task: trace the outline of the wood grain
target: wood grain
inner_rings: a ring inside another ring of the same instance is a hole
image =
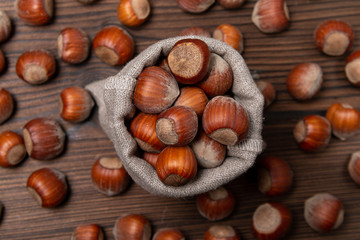
[[[346,56],[336,57],[325,56],[315,48],[313,33],[316,26],[324,20],[332,18],[345,20],[353,26],[356,35],[353,49],[359,48],[360,22],[360,0],[287,0],[292,22],[288,30],[278,34],[264,35],[251,23],[251,13],[256,0],[249,0],[238,10],[225,10],[217,3],[204,13],[196,15],[182,12],[175,1],[161,0],[151,0],[152,12],[149,20],[140,27],[128,29],[135,39],[137,54],[159,40],[177,35],[182,29],[193,26],[200,26],[211,32],[220,24],[227,23],[237,26],[243,33],[245,40],[245,49],[243,56],[251,70],[255,71],[261,78],[274,84],[278,94],[277,100],[264,113],[264,125],[263,136],[268,145],[263,154],[281,156],[289,162],[294,171],[295,181],[292,190],[283,196],[274,198],[264,197],[257,189],[254,168],[226,186],[235,193],[237,205],[233,214],[228,218],[219,222],[232,225],[239,231],[243,239],[254,239],[251,230],[251,217],[256,207],[266,201],[278,201],[287,205],[292,211],[294,218],[292,230],[286,239],[358,239],[360,232],[359,187],[354,184],[347,173],[346,166],[352,152],[359,150],[360,134],[343,142],[333,137],[327,150],[316,153],[305,153],[298,148],[292,136],[293,127],[300,118],[309,114],[325,114],[327,108],[335,101],[347,102],[360,109],[360,98],[359,89],[354,87],[347,81],[344,70]],[[170,199],[151,195],[133,183],[124,194],[114,197],[108,197],[96,191],[91,182],[90,172],[96,156],[115,156],[115,151],[111,143],[99,126],[95,112],[89,120],[81,124],[70,124],[60,119],[58,111],[58,96],[63,88],[76,85],[83,86],[91,82],[116,74],[122,67],[110,67],[101,62],[94,54],[83,64],[72,66],[57,60],[58,70],[54,79],[40,86],[32,86],[19,79],[15,72],[16,59],[26,50],[45,47],[56,56],[56,37],[64,27],[73,26],[83,28],[92,39],[102,27],[118,23],[116,10],[119,0],[99,0],[93,5],[83,5],[74,0],[55,1],[55,19],[46,26],[29,26],[17,18],[12,0],[0,1],[0,9],[5,10],[13,21],[14,31],[10,39],[1,45],[8,62],[7,69],[0,77],[0,87],[6,88],[14,97],[17,109],[11,118],[0,126],[0,131],[9,130],[20,132],[25,123],[35,117],[50,117],[58,120],[68,134],[66,151],[59,158],[48,161],[39,161],[28,158],[19,166],[8,169],[0,168],[0,200],[5,206],[3,217],[0,224],[0,239],[24,240],[29,239],[69,239],[76,226],[86,223],[96,223],[103,227],[108,239],[113,239],[112,228],[116,218],[125,213],[141,213],[150,220],[154,231],[164,227],[174,227],[180,229],[188,239],[201,239],[206,229],[214,223],[206,220],[197,213],[194,199]],[[57,209],[41,209],[25,189],[27,177],[34,171],[45,166],[57,168],[67,174],[71,192],[66,202]],[[318,192],[329,192],[338,197],[345,205],[345,222],[339,229],[327,235],[316,234],[306,223],[303,216],[303,204],[305,199]],[[318,95],[309,102],[295,102],[286,90],[286,76],[296,64],[306,61],[317,62],[324,71],[324,84]]]

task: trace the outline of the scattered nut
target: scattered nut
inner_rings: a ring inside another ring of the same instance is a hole
[[[66,136],[58,122],[52,119],[48,118],[35,118],[30,121],[25,125],[23,129],[23,133],[26,150],[30,157],[39,160],[47,160],[52,159],[60,155],[64,148],[65,138]]]
[[[352,27],[347,23],[343,21],[339,20],[327,20],[318,26],[315,31],[315,43],[317,48],[324,53],[330,56],[341,56],[350,49],[353,44],[354,38],[354,33]]]
[[[113,66],[123,65],[130,60],[134,53],[135,45],[134,41],[131,35],[127,31],[120,27],[116,26],[107,26],[100,30],[95,36],[93,40],[92,47],[95,53],[95,55],[108,65]]]
[[[269,240],[282,239],[286,235],[289,230],[291,226],[292,220],[292,216],[290,211],[285,205],[274,202],[269,203],[265,203],[257,207],[253,215],[252,220],[252,226],[254,235],[257,239],[262,240]]]
[[[0,88],[0,124],[2,124],[4,122],[8,119],[9,119],[13,112],[14,108],[14,103],[13,99],[11,95],[8,91],[3,88]]]
[[[217,0],[217,1],[220,5],[226,9],[235,9],[241,7],[246,0]]]
[[[355,108],[349,104],[341,103],[333,103],[328,109],[326,113],[326,118],[330,121],[332,128],[332,133],[341,140],[345,140],[353,136],[359,132],[360,122],[360,111]]]
[[[207,37],[211,37],[211,35],[208,31],[201,27],[190,27],[185,29],[180,32],[179,36],[185,36],[194,35]]]
[[[294,137],[299,147],[305,151],[318,151],[326,148],[330,141],[331,137],[331,125],[329,121],[324,117],[317,115],[308,115],[298,122],[295,126],[293,132]]]
[[[95,224],[90,224],[86,225],[79,225],[74,231],[72,235],[71,240],[104,240],[104,235],[103,231],[99,225]]]
[[[77,123],[85,121],[90,115],[93,107],[94,106],[94,102],[91,95],[90,95],[89,91],[81,87],[75,86],[71,86],[73,87],[68,87],[62,90],[60,94],[59,103],[60,116],[65,120],[70,122]]]
[[[89,54],[90,45],[90,41],[86,33],[82,29],[78,28],[69,27],[62,30],[59,34],[57,40],[57,44],[58,54],[61,59],[65,62],[72,64],[78,64],[86,60]]]
[[[280,32],[284,30],[288,27],[290,18],[288,9],[285,0],[258,0],[255,5],[252,14],[252,21],[259,30],[264,33],[276,33]]]
[[[348,171],[352,179],[356,184],[360,185],[360,151],[358,151],[353,153],[352,152],[350,160],[348,164]]]
[[[151,9],[150,2],[147,0],[120,0],[117,10],[117,16],[120,22],[125,25],[131,27],[139,26],[144,23],[147,18],[149,17]]]
[[[177,2],[179,6],[183,11],[193,13],[201,13],[205,11],[212,5],[215,3],[215,0],[177,0]]]
[[[113,158],[102,157],[97,160],[94,164],[92,168],[91,175],[92,181],[97,190],[102,193],[108,196],[113,196],[121,193],[126,189],[130,182],[130,178],[123,165],[120,159],[115,157]]]
[[[37,201],[40,206],[47,208],[52,208],[57,206],[61,204],[65,199],[67,195],[68,191],[68,187],[65,174],[60,171],[56,169],[48,168],[42,168],[37,170],[30,175],[27,181],[27,188],[32,197]]]
[[[6,64],[6,60],[2,50],[0,50],[0,73],[2,73],[5,69]]]
[[[27,51],[22,54],[18,59],[16,63],[16,73],[18,77],[27,82],[31,84],[40,84],[44,83],[50,79],[55,74],[56,68],[56,63],[54,58],[48,51],[44,50],[30,50],[32,51]]]
[[[348,57],[346,61],[345,71],[347,78],[351,84],[358,87],[359,85],[360,87],[360,50],[357,50],[348,56]]]
[[[181,231],[177,230],[178,229],[167,228],[164,228],[157,230],[153,237],[152,240],[185,240],[185,238]]]
[[[330,194],[326,193],[318,193],[311,197],[306,200],[304,206],[304,216],[307,223],[312,229],[318,232],[324,233],[329,232],[338,228],[343,223],[344,217],[344,208],[342,203],[334,196]]]
[[[201,216],[209,220],[214,221],[221,220],[229,216],[233,212],[235,205],[235,200],[234,195],[230,191],[223,187],[220,187],[216,189],[199,195],[196,201],[197,209]]]
[[[323,73],[321,68],[318,64],[314,63],[301,63],[296,65],[289,74],[287,80],[287,88],[292,97],[296,99],[301,101],[308,100],[314,97],[319,91],[322,85],[323,81]]]
[[[281,195],[287,192],[291,188],[293,180],[293,173],[291,169],[289,164],[283,159],[279,157],[273,156],[261,157],[257,162],[257,171],[258,187],[260,192],[268,196],[276,196]]]
[[[214,30],[213,34],[213,38],[222,41],[226,43],[241,53],[243,52],[244,48],[244,41],[242,33],[238,29],[238,28],[233,25],[229,24],[223,24],[219,26]]]
[[[1,43],[5,41],[10,37],[12,30],[12,24],[10,19],[8,15],[5,11],[0,10],[0,43]]]
[[[52,20],[54,8],[54,4],[53,0],[16,0],[15,3],[15,9],[17,14],[19,18],[20,19],[26,23],[32,25],[44,25],[48,23]]]
[[[213,225],[209,228],[208,228],[204,235],[204,240],[239,240],[241,239],[239,234],[237,230],[235,230],[232,226],[226,225]]]
[[[151,226],[149,222],[144,216],[137,214],[128,214],[120,217],[116,220],[113,230],[113,233],[115,240],[128,240],[133,239],[150,240],[151,236]]]
[[[0,134],[0,166],[5,167],[10,167],[14,166],[18,164],[25,158],[26,152],[26,151],[23,139],[20,135],[14,132],[10,131],[5,131]]]
[[[259,80],[255,82],[258,88],[262,94],[264,98],[264,109],[268,107],[275,101],[276,97],[276,92],[275,88],[272,83],[268,82],[268,81]]]

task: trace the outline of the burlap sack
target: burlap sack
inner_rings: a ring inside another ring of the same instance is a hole
[[[257,156],[262,150],[263,143],[261,134],[262,128],[263,97],[256,87],[248,68],[240,54],[231,47],[224,43],[215,39],[196,36],[171,38],[160,41],[150,46],[131,61],[116,75],[100,81],[92,83],[86,86],[92,93],[98,105],[99,119],[101,126],[113,143],[117,153],[129,174],[136,183],[152,194],[177,198],[193,196],[216,188],[227,183],[241,175],[253,165]],[[137,77],[145,67],[155,65],[160,56],[166,56],[177,41],[184,38],[199,38],[208,44],[210,51],[222,56],[232,67],[234,80],[232,90],[236,100],[240,102],[247,111],[250,122],[250,127],[248,137],[237,145],[228,147],[227,156],[223,164],[216,168],[210,169],[199,169],[195,179],[183,186],[177,187],[166,186],[159,180],[153,167],[139,157],[137,153],[138,148],[136,143],[127,129],[124,120],[134,112],[135,107],[132,102],[133,92],[136,85]]]

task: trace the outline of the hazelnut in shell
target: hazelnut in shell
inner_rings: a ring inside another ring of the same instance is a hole
[[[205,11],[212,5],[215,3],[215,0],[177,0],[178,5],[183,11],[191,13],[201,13]]]
[[[82,224],[84,225],[79,225],[74,231],[71,237],[71,240],[104,240],[104,233],[100,226],[96,224]]]
[[[150,240],[151,236],[151,226],[149,221],[143,216],[139,214],[125,214],[117,219],[114,224],[113,233],[115,240],[128,240],[133,239]]]
[[[214,30],[213,34],[213,38],[222,41],[226,43],[241,53],[243,52],[244,48],[244,40],[243,36],[241,32],[238,28],[233,25],[229,24],[221,24]]]
[[[344,218],[344,207],[340,200],[331,194],[327,193],[318,193],[307,199],[306,200],[304,206],[304,216],[307,223],[312,229],[318,232],[323,233],[329,232],[336,229],[342,225]]]
[[[12,30],[12,24],[10,19],[8,15],[5,11],[0,10],[0,43],[1,43],[5,41],[10,37]]]
[[[239,234],[237,230],[233,227],[229,225],[225,225],[217,224],[209,227],[205,233],[203,239],[206,240],[239,240],[241,239]]]
[[[138,77],[134,92],[133,99],[134,105],[141,111],[145,113],[154,114],[159,113],[165,110],[171,106],[179,95],[180,91],[177,83],[173,76],[168,72],[162,68],[157,66],[151,66],[145,68]]]
[[[15,9],[18,17],[23,21],[28,24],[33,25],[43,25],[47,24],[52,20],[54,9],[54,0],[16,0],[15,3]]]
[[[26,150],[30,157],[39,160],[47,160],[52,159],[60,155],[64,149],[65,141],[66,136],[59,123],[53,119],[47,118],[36,118],[29,121],[23,128],[23,133]]]
[[[172,228],[162,228],[155,232],[155,233],[152,239],[153,240],[185,240],[185,236],[182,233],[182,232],[176,229]]]
[[[130,182],[130,177],[126,171],[120,159],[115,157],[111,158],[105,157],[100,157],[94,164],[92,168],[91,173],[92,182],[99,192],[103,193],[108,196],[113,196],[119,194],[125,190],[128,186]]]
[[[268,107],[275,101],[276,97],[276,90],[274,86],[271,82],[267,81],[259,80],[255,82],[258,88],[262,94],[264,98],[264,109]]]
[[[61,204],[65,199],[67,195],[68,191],[68,187],[65,174],[57,169],[49,168],[42,168],[33,172],[29,177],[27,181],[27,188],[32,197],[37,201],[40,206],[47,208],[52,208],[57,206]]]
[[[248,116],[246,111],[239,102],[230,97],[224,96],[216,96],[209,101],[204,110],[202,118],[202,124],[204,132],[210,137],[215,140],[225,145],[235,145],[246,137],[248,133],[249,127],[249,121]]]
[[[135,44],[133,39],[131,35],[124,29],[115,25],[111,25],[103,28],[96,34],[93,40],[92,45],[95,55],[108,65],[113,66],[117,66],[122,65],[129,61],[132,57],[134,53],[135,49]]]
[[[345,71],[348,81],[355,86],[358,87],[360,86],[360,50],[356,50],[349,55],[346,61]]]
[[[174,106],[183,106],[188,107],[194,110],[199,118],[202,114],[208,101],[208,97],[202,89],[198,87],[188,86],[190,87],[182,87],[180,90],[180,94],[176,101],[175,100]]]
[[[176,187],[184,185],[190,181],[196,176],[197,170],[197,162],[194,154],[190,147],[187,146],[177,147],[168,146],[159,154],[156,166],[156,171],[159,178],[165,185],[172,186]]]
[[[13,112],[14,108],[14,103],[13,99],[11,95],[6,89],[2,88],[0,88],[0,124],[1,124],[7,120],[8,119],[9,119]]]
[[[0,166],[5,167],[10,167],[14,166],[18,164],[24,159],[26,155],[26,151],[23,139],[20,135],[12,131],[5,131],[0,134]]]
[[[148,17],[149,17],[151,9],[150,2],[147,0],[120,0],[117,10],[117,16],[120,22],[126,26],[133,27],[139,26],[143,24]]]

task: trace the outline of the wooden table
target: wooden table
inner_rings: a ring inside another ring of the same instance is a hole
[[[360,134],[343,142],[333,136],[327,150],[315,153],[306,153],[299,149],[294,140],[292,130],[298,120],[309,114],[324,115],[328,107],[335,101],[346,102],[360,108],[360,92],[347,81],[344,71],[346,56],[336,57],[325,56],[315,48],[313,37],[314,28],[325,19],[342,19],[353,25],[356,36],[353,49],[360,47],[360,0],[287,0],[291,18],[291,24],[288,30],[278,34],[264,35],[251,23],[251,14],[256,0],[248,0],[242,8],[235,10],[224,10],[218,3],[205,13],[199,15],[187,14],[180,10],[175,1],[161,0],[152,0],[152,13],[150,19],[141,27],[128,29],[135,39],[137,54],[159,40],[177,35],[182,29],[192,26],[200,26],[211,32],[220,24],[227,23],[237,26],[243,33],[245,40],[245,50],[243,55],[250,69],[256,71],[260,78],[274,84],[278,94],[276,102],[264,111],[264,127],[263,136],[268,146],[263,154],[281,156],[289,162],[295,174],[294,185],[290,192],[281,197],[271,198],[263,196],[257,189],[254,168],[227,185],[235,194],[237,205],[232,215],[218,223],[229,224],[239,230],[243,239],[254,239],[251,230],[251,220],[253,212],[259,204],[272,200],[286,204],[292,211],[294,220],[291,231],[286,239],[358,239],[360,232],[360,189],[350,178],[346,167],[351,153],[359,150]],[[194,199],[170,199],[151,195],[134,183],[124,194],[114,197],[107,197],[96,191],[91,182],[90,170],[96,156],[115,156],[112,144],[99,126],[96,114],[83,124],[70,124],[60,119],[58,112],[58,96],[63,88],[75,85],[83,86],[91,82],[113,75],[119,71],[121,67],[110,67],[101,62],[94,54],[83,64],[73,66],[57,60],[58,71],[54,79],[40,86],[32,86],[19,79],[15,72],[15,63],[20,54],[28,49],[45,48],[56,54],[56,37],[64,27],[74,26],[83,28],[92,39],[102,27],[111,24],[118,24],[116,8],[119,0],[99,0],[96,4],[85,6],[73,0],[56,1],[54,22],[45,26],[28,26],[18,19],[14,10],[14,1],[6,0],[0,2],[0,8],[8,13],[14,24],[14,32],[9,41],[0,45],[8,60],[7,70],[0,76],[0,87],[6,88],[14,97],[16,104],[15,114],[9,120],[0,126],[0,131],[9,130],[20,132],[25,123],[34,117],[50,117],[58,120],[68,135],[66,150],[59,158],[45,162],[28,158],[19,166],[9,169],[0,168],[0,200],[6,208],[0,226],[0,239],[69,239],[76,226],[86,223],[97,223],[103,227],[108,239],[113,239],[112,228],[116,218],[125,213],[139,213],[147,217],[152,223],[153,231],[165,227],[173,227],[181,229],[188,239],[201,239],[206,229],[214,223],[204,219],[197,212]],[[55,209],[40,208],[25,189],[27,177],[34,171],[44,166],[59,168],[67,174],[71,192],[65,204]],[[318,192],[329,192],[338,197],[345,205],[345,222],[339,229],[329,234],[321,235],[313,231],[306,223],[303,216],[303,205],[305,199]],[[312,100],[305,102],[296,102],[287,92],[286,79],[289,72],[296,64],[309,61],[320,64],[324,72],[324,84],[319,94]]]

